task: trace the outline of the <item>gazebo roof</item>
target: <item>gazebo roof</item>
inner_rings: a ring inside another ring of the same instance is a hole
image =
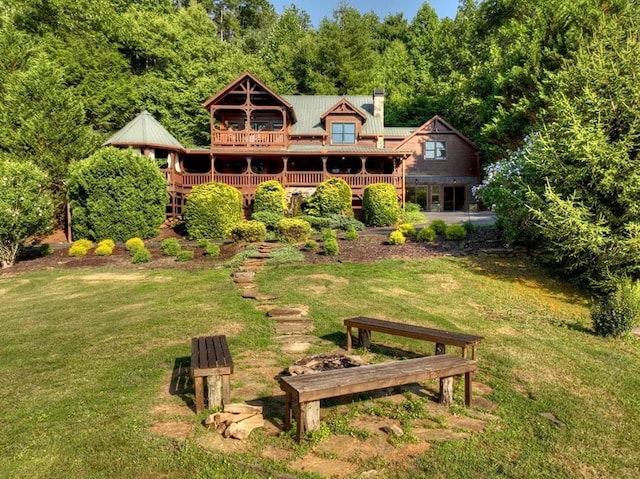
[[[141,145],[185,149],[172,134],[171,135],[148,111],[144,111],[128,123],[105,142],[103,146],[109,145],[132,146]]]

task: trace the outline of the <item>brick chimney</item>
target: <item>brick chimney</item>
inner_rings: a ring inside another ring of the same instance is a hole
[[[373,113],[374,117],[384,120],[384,89],[376,88],[373,92]]]

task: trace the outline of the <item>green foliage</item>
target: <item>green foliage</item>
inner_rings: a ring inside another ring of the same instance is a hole
[[[140,264],[149,262],[152,258],[152,254],[147,248],[143,246],[144,247],[138,247],[134,249],[130,250],[132,254],[132,262],[135,264]]]
[[[337,239],[337,233],[335,230],[329,229],[323,229],[320,235],[322,241],[325,241],[329,239]]]
[[[181,246],[176,238],[165,238],[161,243],[161,248],[164,255],[169,256],[177,256],[181,250]]]
[[[405,212],[408,213],[412,213],[419,212],[421,211],[421,207],[417,204],[412,202],[406,202],[405,205]]]
[[[285,191],[282,185],[277,180],[270,180],[259,184],[255,191],[253,209],[254,213],[270,213],[283,216],[286,211],[287,207],[285,199]]]
[[[98,246],[106,246],[112,249],[112,250],[115,249],[115,242],[111,239],[104,239],[100,241],[99,240]]]
[[[115,242],[110,239],[105,239],[100,241],[95,249],[94,254],[98,256],[108,256],[112,255],[115,248]]]
[[[181,262],[186,262],[191,261],[193,260],[195,255],[194,251],[188,250],[181,250],[176,256],[176,261]]]
[[[280,213],[269,211],[254,211],[251,216],[252,220],[258,221],[264,223],[268,231],[275,231],[276,225],[284,216]]]
[[[3,268],[12,266],[16,258],[20,245],[30,236],[47,232],[51,228],[53,211],[52,199],[49,190],[49,180],[47,174],[30,162],[19,162],[0,159],[0,266]]]
[[[473,222],[469,221],[465,221],[462,225],[467,233],[472,233],[476,231],[477,229],[476,225]]]
[[[318,242],[312,239],[308,239],[310,240],[307,240],[303,247],[304,250],[309,251],[313,251],[317,250],[318,246]]]
[[[344,237],[344,239],[349,241],[353,241],[358,239],[359,238],[359,234],[357,230],[355,228],[351,227],[345,232]]]
[[[415,226],[411,223],[403,223],[398,226],[398,230],[402,232],[405,237],[412,236],[416,235],[416,230]]]
[[[440,219],[437,219],[432,221],[429,225],[430,228],[438,235],[444,235],[447,227],[447,225],[445,221]]]
[[[328,237],[323,240],[323,250],[325,255],[332,256],[337,256],[339,253],[339,245],[336,237]]]
[[[339,215],[351,213],[351,189],[347,183],[343,180],[338,178],[332,178],[321,183],[316,187],[316,191],[307,201],[304,207],[305,213],[311,216],[320,217],[327,217],[331,215]]]
[[[239,223],[234,226],[231,232],[231,237],[236,242],[247,242],[252,243],[265,241],[267,230],[265,224],[259,221],[251,220],[249,221],[244,221]]]
[[[307,215],[301,215],[296,218],[302,219],[310,223],[313,228],[317,230],[330,229],[346,231],[351,227],[359,231],[363,230],[365,227],[363,223],[357,220],[352,216],[337,214],[332,214],[325,217],[318,217]]]
[[[205,254],[210,257],[216,257],[220,255],[220,246],[212,241],[208,240],[198,240],[198,246],[204,248]]]
[[[423,212],[417,211],[409,211],[405,210],[401,215],[401,220],[404,222],[416,224],[427,223],[427,218]]]
[[[406,242],[406,238],[403,233],[399,230],[395,230],[389,234],[388,241],[389,244],[394,245],[401,245],[405,243]]]
[[[306,241],[311,231],[311,225],[306,221],[295,218],[284,218],[277,223],[277,232],[279,240],[288,243],[301,243]]]
[[[144,241],[140,238],[138,237],[134,237],[129,239],[125,242],[125,249],[133,253],[136,249],[140,249],[145,247]]]
[[[149,238],[159,234],[161,225],[165,219],[165,211],[168,197],[166,180],[155,164],[132,150],[122,150],[107,146],[86,159],[71,164],[68,185],[68,193],[72,218],[72,228],[74,236],[88,237],[93,239],[106,238],[122,241],[133,236]]]
[[[393,185],[384,183],[378,183],[366,187],[364,191],[363,204],[365,223],[369,226],[390,226],[396,224],[401,212],[398,201],[396,189]]]
[[[451,224],[446,227],[444,235],[447,240],[455,240],[459,241],[465,239],[467,235],[467,231],[462,224]]]
[[[436,233],[432,227],[428,226],[423,228],[417,233],[416,237],[416,241],[421,242],[431,242],[435,241],[436,237]]]
[[[77,257],[86,256],[91,248],[93,248],[93,242],[87,239],[79,239],[74,242],[68,251],[68,255],[73,257]]]
[[[281,245],[273,249],[269,258],[265,260],[264,265],[275,266],[280,265],[302,263],[305,259],[303,254],[293,245],[285,244],[287,245]]]
[[[640,311],[640,283],[627,277],[624,277],[615,281],[615,290],[605,296],[598,298],[591,309],[591,316],[596,333],[605,337],[607,336],[618,337],[627,333],[632,329],[634,322]]]
[[[236,188],[222,183],[213,182],[206,184],[195,186],[187,198],[184,213],[187,230],[191,238],[202,239],[224,238],[229,235],[234,226],[242,220],[242,195]]]

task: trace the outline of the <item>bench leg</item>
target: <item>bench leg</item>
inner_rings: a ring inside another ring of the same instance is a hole
[[[204,392],[203,377],[198,376],[193,378],[194,382],[195,395],[195,399],[196,413],[198,414],[204,410]]]
[[[230,396],[230,375],[223,375],[222,378],[222,404],[224,405],[229,404],[231,403]]]
[[[368,349],[370,348],[371,338],[371,331],[369,330],[363,329],[359,329],[359,340],[360,346],[364,349]]]
[[[309,401],[309,402],[298,404],[297,442],[300,443],[303,434],[309,431],[318,430],[320,423],[320,401]]]
[[[351,326],[347,326],[347,353],[350,353],[352,348],[352,328]]]
[[[222,379],[220,375],[207,376],[208,407],[209,408],[217,407],[222,405]]]
[[[445,405],[449,405],[453,404],[454,377],[448,377],[446,378],[439,378],[439,402]],[[442,343],[436,343],[435,355],[439,355],[446,354],[446,345]]]
[[[465,372],[465,402],[466,406],[471,406],[472,396],[472,374],[471,372],[467,372],[466,374]]]

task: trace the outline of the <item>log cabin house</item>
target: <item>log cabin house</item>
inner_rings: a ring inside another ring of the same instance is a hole
[[[170,198],[167,213],[170,218],[181,217],[185,199],[194,186],[212,181],[225,183],[239,189],[243,195],[245,210],[250,211],[256,186],[267,180],[278,180],[290,195],[309,196],[317,184],[332,177],[343,178],[352,188],[354,211],[361,208],[365,186],[377,183],[389,183],[395,186],[400,202],[414,201],[428,211],[464,210],[475,207],[470,188],[479,182],[477,147],[437,115],[418,128],[384,128],[384,91],[376,89],[371,96],[323,96],[279,95],[247,71],[202,104],[210,116],[211,143],[209,147],[186,148],[146,111],[142,113],[106,141],[105,145],[138,149],[142,155],[164,162],[162,168],[168,183]]]

